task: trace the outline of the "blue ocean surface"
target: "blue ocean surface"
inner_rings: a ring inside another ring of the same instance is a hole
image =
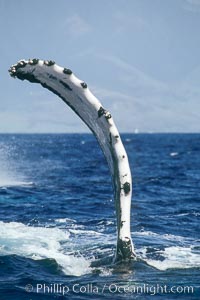
[[[123,134],[122,139],[128,154],[133,180],[133,191],[131,219],[131,231],[138,259],[130,263],[118,264],[113,263],[116,245],[116,219],[111,180],[107,164],[95,138],[89,134],[37,134],[33,135],[1,134],[0,139],[0,300],[92,299],[200,299],[200,170],[200,134]]]

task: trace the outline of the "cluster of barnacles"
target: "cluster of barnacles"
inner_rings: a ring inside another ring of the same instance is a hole
[[[13,77],[19,76],[18,75],[17,73],[18,69],[21,69],[28,65],[29,65],[33,66],[38,64],[39,63],[39,59],[35,58],[31,59],[27,60],[29,61],[21,60],[16,64],[12,66],[11,67],[9,70],[10,75]],[[43,64],[47,66],[51,66],[55,65],[55,61],[51,60],[45,60],[44,59]],[[72,73],[71,69],[65,68],[63,68],[63,73],[69,75],[71,75],[73,72]],[[86,89],[87,88],[87,84],[84,82],[79,83],[81,84],[82,88]]]
[[[105,109],[101,106],[98,111],[98,116],[99,118],[104,115],[105,115],[105,117],[107,120],[111,118],[112,118],[111,114]]]

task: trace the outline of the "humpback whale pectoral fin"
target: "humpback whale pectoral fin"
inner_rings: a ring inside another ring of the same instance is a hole
[[[114,189],[117,218],[117,231],[118,235],[117,240],[117,250],[116,261],[127,261],[135,257],[134,249],[131,238],[130,229],[130,214],[132,190],[132,182],[130,169],[127,155],[122,142],[118,131],[111,114],[104,108],[100,102],[90,91],[86,83],[75,76],[73,72],[70,69],[59,66],[52,60],[40,60],[36,58],[26,60],[21,60],[9,69],[10,75],[21,80],[27,80],[33,83],[38,83],[60,97],[85,123],[90,129],[96,137],[105,156],[112,176]]]

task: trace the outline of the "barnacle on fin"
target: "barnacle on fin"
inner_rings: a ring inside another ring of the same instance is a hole
[[[125,194],[128,194],[130,192],[131,186],[130,188],[130,183],[129,182],[125,182],[123,186],[123,187]]]
[[[29,59],[28,63],[31,65],[36,65],[39,61],[40,60],[35,58],[33,59]]]
[[[83,88],[87,88],[87,84],[84,82],[82,82],[81,85]]]
[[[44,63],[46,66],[51,66],[55,64],[55,61],[49,60],[45,60]]]
[[[111,118],[112,118],[111,114],[107,112],[105,116],[105,117],[107,120]]]
[[[99,118],[105,114],[106,114],[106,110],[101,106],[98,111],[98,116]]]
[[[63,71],[64,74],[71,75],[72,73],[72,71],[70,69],[66,68],[64,68]]]

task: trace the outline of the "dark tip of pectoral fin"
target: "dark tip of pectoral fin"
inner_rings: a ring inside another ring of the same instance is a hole
[[[10,75],[10,76],[15,78],[16,76],[16,67],[15,66],[11,66],[8,71]]]
[[[27,64],[28,63],[23,60],[22,60],[20,61],[16,64],[11,66],[8,71],[9,71],[10,75],[10,76],[15,77],[17,76],[17,70],[21,68],[24,68]]]
[[[12,77],[16,77],[21,80],[28,80],[28,81],[33,83],[37,83],[41,82],[34,76],[34,74],[26,72],[23,71],[23,69],[27,63],[23,61],[20,61],[17,65],[13,65],[9,70],[9,72]],[[21,69],[22,67],[22,71]]]

